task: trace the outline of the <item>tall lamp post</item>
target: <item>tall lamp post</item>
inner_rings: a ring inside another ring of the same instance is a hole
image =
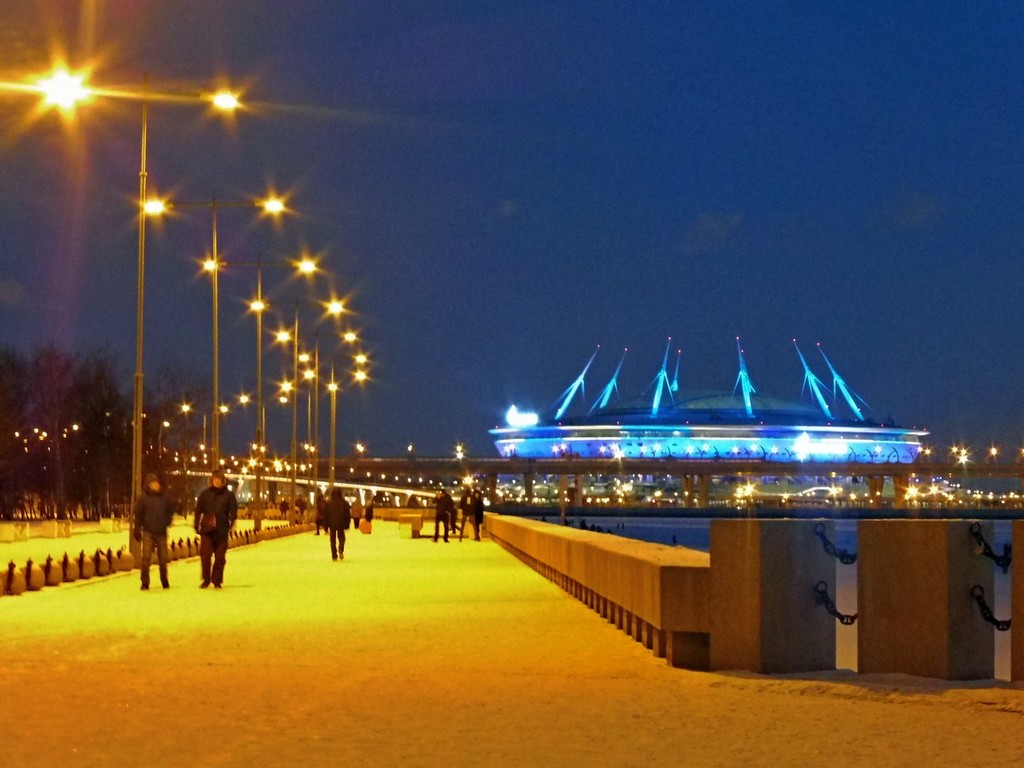
[[[85,84],[83,75],[71,75],[67,70],[57,69],[50,77],[40,80],[27,90],[40,93],[44,99],[44,105],[57,107],[65,111],[72,111],[77,103],[95,95],[106,97],[141,101],[141,133],[138,210],[136,352],[135,370],[133,380],[133,413],[132,474],[130,494],[132,509],[141,491],[143,458],[143,395],[144,381],[143,358],[144,321],[144,291],[147,197],[148,108],[152,96],[173,96],[168,101],[178,104],[209,103],[221,111],[232,112],[240,106],[237,96],[226,91],[222,91],[207,97],[176,94],[156,94],[149,90],[148,76],[143,76],[143,87],[141,93],[92,88]],[[137,555],[138,547],[133,538],[129,535],[129,549]]]
[[[257,405],[256,436],[254,447],[257,459],[255,467],[255,494],[257,501],[256,520],[257,530],[261,523],[262,517],[262,481],[263,459],[265,452],[266,418],[263,389],[262,357],[263,351],[263,314],[270,305],[264,300],[263,287],[263,269],[264,265],[294,266],[300,274],[309,275],[317,270],[315,262],[311,259],[305,257],[296,262],[281,260],[266,262],[261,255],[255,263],[257,268],[257,291],[255,299],[250,303],[250,310],[256,314],[256,324],[257,328],[256,339],[257,349],[256,353]],[[236,262],[248,264],[252,262]]]
[[[277,333],[277,340],[284,343],[290,342],[292,346],[292,376],[288,393],[291,400],[292,424],[290,448],[290,502],[294,503],[296,497],[297,479],[297,438],[299,363],[300,324],[299,319],[301,306],[314,306],[323,309],[327,315],[338,317],[344,312],[343,303],[335,298],[326,303],[304,302],[298,301],[294,302],[293,322],[291,331],[282,330]]]
[[[332,361],[331,372],[331,377],[327,387],[330,397],[330,451],[328,475],[328,485],[331,490],[335,487],[336,468],[337,396],[340,386],[337,382],[334,363]],[[353,380],[361,385],[369,378],[363,367],[369,362],[365,354],[359,353],[353,359],[359,367],[353,372]]]
[[[203,208],[211,209],[212,216],[211,254],[203,263],[203,269],[211,274],[212,298],[212,380],[211,435],[211,462],[214,469],[220,466],[220,417],[221,413],[219,363],[219,272],[223,262],[219,259],[218,238],[218,210],[225,207],[238,208],[259,208],[266,214],[277,216],[286,211],[284,201],[273,195],[261,200],[231,201],[219,201],[214,192],[209,201],[173,202],[161,200],[148,200],[143,212],[150,215],[159,215],[170,209]]]

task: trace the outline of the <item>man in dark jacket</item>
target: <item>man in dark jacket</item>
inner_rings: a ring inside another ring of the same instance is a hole
[[[222,584],[229,536],[237,517],[237,501],[235,495],[227,486],[223,470],[215,469],[211,474],[211,485],[202,491],[197,499],[194,523],[195,530],[201,535],[200,552],[202,567],[202,588],[207,588],[212,582],[215,588],[221,588]],[[213,561],[211,570],[211,556]]]
[[[344,497],[340,488],[334,487],[330,493],[330,499],[326,502],[325,515],[325,520],[330,539],[332,560],[344,559],[344,551],[346,540],[346,530],[349,526],[351,521],[351,508],[348,502]]]
[[[435,527],[433,537],[435,544],[438,540],[439,530],[439,526],[443,524],[444,532],[444,542],[449,542],[449,535],[450,521],[457,511],[453,500],[447,490],[442,489],[437,492],[435,499]]]
[[[163,492],[162,484],[157,476],[151,473],[146,475],[143,488],[145,492],[138,498],[133,515],[133,536],[136,541],[142,542],[142,557],[140,565],[141,590],[149,590],[149,570],[154,550],[157,554],[158,564],[161,583],[164,589],[169,589],[168,570],[167,529],[173,519],[173,505]]]
[[[467,491],[465,498],[468,498],[467,507],[464,511],[462,523],[459,533],[459,541],[463,539],[467,520],[472,523],[474,534],[474,540],[480,541],[480,529],[483,521],[484,505],[482,492],[477,487],[471,491]]]

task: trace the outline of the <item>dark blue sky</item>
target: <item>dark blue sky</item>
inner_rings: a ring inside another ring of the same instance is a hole
[[[545,408],[570,383],[597,344],[603,345],[586,390],[595,397],[628,345],[623,395],[638,396],[659,368],[666,337],[682,350],[683,389],[731,389],[736,376],[735,336],[742,336],[751,375],[760,392],[796,399],[803,373],[789,340],[796,336],[822,379],[827,371],[811,353],[819,340],[852,387],[883,417],[933,430],[936,444],[1021,445],[1022,245],[1024,10],[1018,4],[871,3],[509,2],[176,1],[14,2],[0,5],[0,61],[7,81],[45,66],[58,43],[74,65],[98,55],[94,83],[134,86],[146,71],[154,84],[211,83],[219,76],[246,85],[246,99],[267,105],[240,116],[229,130],[193,109],[161,106],[151,111],[150,183],[183,199],[242,199],[276,184],[300,213],[278,230],[238,210],[221,214],[221,255],[228,260],[294,253],[302,243],[325,253],[339,290],[349,295],[375,365],[373,385],[341,396],[341,443],[364,439],[374,454],[400,453],[411,440],[422,454],[448,454],[459,439],[476,455],[494,453],[486,433],[510,406]],[[32,100],[0,93],[0,343],[29,350],[51,339],[73,350],[109,346],[123,365],[127,385],[134,362],[138,104],[94,106],[66,127],[53,115],[27,126]],[[171,362],[209,377],[209,288],[193,262],[209,246],[208,216],[196,212],[149,231],[146,375]],[[238,268],[222,276],[223,390],[253,390],[255,341],[244,307],[255,283],[251,271]],[[270,408],[271,432],[284,430],[288,416]],[[280,353],[267,352],[268,372],[280,370]]]

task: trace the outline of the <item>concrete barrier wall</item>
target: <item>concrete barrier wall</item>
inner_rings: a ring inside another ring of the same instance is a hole
[[[970,532],[971,521],[873,520],[859,522],[858,605],[858,664],[860,673],[901,673],[951,680],[987,679],[994,676],[994,627],[985,621],[970,591],[975,584],[982,588],[991,607],[994,600],[992,562],[977,553]],[[992,541],[992,523],[982,523],[982,531],[987,540]]]
[[[822,525],[829,540],[834,541],[834,523],[830,521],[800,520],[714,520],[711,525],[711,600],[716,610],[711,614],[711,669],[741,669],[770,674],[828,670],[835,669],[836,621],[816,600],[816,586],[822,582],[833,601],[836,595],[836,560],[826,553],[815,533],[815,526]]]
[[[1024,520],[1016,520],[1012,525],[1012,550],[1014,561],[1011,566],[1012,635],[1011,640],[1011,681],[1024,681],[1024,561]]]
[[[525,562],[673,665],[693,669],[708,669],[710,558],[708,554],[694,550],[623,539],[609,535],[525,519],[486,513],[485,524],[493,539]]]

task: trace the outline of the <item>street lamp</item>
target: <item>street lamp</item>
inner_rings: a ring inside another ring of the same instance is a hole
[[[266,417],[263,390],[262,358],[263,348],[262,330],[263,326],[263,313],[270,307],[263,297],[263,266],[292,266],[302,275],[312,275],[317,269],[316,263],[306,255],[297,261],[279,260],[265,261],[261,254],[255,263],[257,270],[257,291],[255,299],[250,302],[249,308],[256,316],[257,331],[256,336],[257,352],[256,356],[257,402],[257,415],[255,449],[258,459],[255,466],[254,494],[257,500],[254,525],[259,531],[262,521],[262,458],[265,453]],[[271,213],[284,211],[283,203],[278,211],[272,210],[276,207],[273,200],[268,200],[265,209]],[[241,264],[252,264],[252,262],[231,262]]]
[[[291,331],[281,330],[275,335],[278,342],[285,343],[291,342],[292,348],[292,377],[288,388],[291,401],[292,421],[292,427],[290,449],[291,468],[290,485],[290,502],[294,503],[297,485],[297,413],[299,370],[299,349],[300,329],[299,322],[300,308],[306,306],[313,306],[321,308],[327,314],[338,318],[344,311],[344,307],[341,301],[333,299],[328,302],[322,303],[295,301],[294,306],[293,327]]]
[[[164,94],[152,94],[149,89],[147,76],[143,77],[142,93],[136,93],[94,88],[87,85],[83,75],[74,75],[59,67],[50,77],[39,80],[32,89],[43,95],[45,105],[52,105],[69,112],[79,103],[94,95],[141,101],[141,128],[138,215],[136,351],[135,371],[133,382],[133,421],[132,474],[130,497],[132,508],[141,491],[143,456],[143,388],[144,288],[147,185],[148,109],[151,96]],[[238,99],[233,94],[223,91],[206,97],[175,94],[176,98],[166,99],[174,103],[212,103],[217,110],[232,112],[240,106]],[[139,547],[129,535],[129,549],[136,554]]]
[[[211,455],[213,466],[218,468],[220,456],[220,429],[219,406],[220,401],[219,352],[219,274],[221,265],[225,263],[220,261],[218,247],[218,209],[226,207],[239,208],[257,208],[270,215],[277,216],[286,211],[285,202],[273,194],[262,200],[230,201],[219,201],[214,192],[209,201],[171,202],[155,199],[146,201],[143,207],[144,214],[159,215],[170,209],[199,208],[209,208],[212,212],[212,238],[211,256],[202,262],[203,270],[211,274],[212,296],[212,333],[213,371]],[[229,100],[225,98],[221,103],[228,104]]]
[[[327,388],[330,394],[330,452],[328,482],[329,488],[333,489],[335,482],[336,444],[337,409],[336,400],[340,386],[336,379],[334,363],[331,365],[331,378]],[[361,368],[353,372],[353,380],[360,384],[364,383],[368,377],[366,371]],[[361,353],[355,357],[359,365],[365,365],[368,361],[366,355]],[[362,362],[358,362],[358,358],[362,358]]]

